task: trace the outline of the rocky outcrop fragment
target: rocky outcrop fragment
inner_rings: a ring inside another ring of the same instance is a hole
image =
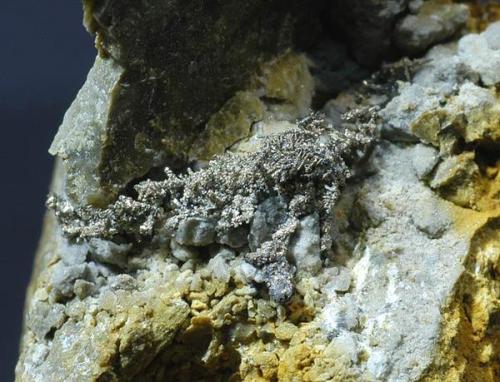
[[[129,182],[146,174],[153,168],[168,165],[175,168],[184,165],[197,150],[192,148],[198,135],[225,136],[231,141],[243,137],[251,122],[261,117],[262,111],[257,99],[237,98],[230,100],[236,92],[250,87],[251,79],[259,65],[274,58],[288,49],[305,44],[315,35],[319,24],[312,22],[322,7],[321,0],[305,7],[300,1],[282,2],[245,1],[243,7],[240,1],[207,3],[203,1],[84,1],[86,26],[95,35],[100,57],[86,85],[70,110],[51,150],[63,160],[68,176],[66,187],[68,196],[78,204],[104,205],[116,198]],[[92,146],[92,154],[75,143],[73,137],[68,137],[67,130],[84,130],[87,146]],[[97,84],[92,78],[108,68],[116,72],[112,75],[107,74],[106,82]],[[223,110],[209,122],[210,117],[223,107],[227,109],[246,108],[247,117],[238,110],[234,115]],[[218,132],[220,120],[226,118],[232,129]],[[205,155],[220,153],[219,146],[209,148]],[[85,112],[86,104],[96,110]],[[100,93],[100,102],[93,102]],[[281,96],[270,93],[270,97]]]
[[[21,382],[42,381],[358,381],[421,382],[464,380],[494,382],[498,379],[499,310],[500,122],[497,69],[499,62],[496,23],[480,32],[459,37],[466,13],[464,6],[443,2],[371,0],[323,2],[241,1],[94,1],[85,1],[86,24],[96,35],[100,54],[79,96],[68,112],[51,150],[59,156],[47,205],[49,209],[27,299],[24,331],[16,379]],[[414,55],[441,40],[453,40],[430,48],[422,59],[399,58],[395,41]]]

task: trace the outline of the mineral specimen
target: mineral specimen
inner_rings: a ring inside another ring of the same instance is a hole
[[[205,124],[235,93],[248,85],[257,66],[293,46],[307,44],[317,28],[308,21],[322,8],[322,1],[315,1],[313,7],[296,0],[289,2],[278,1],[246,0],[242,5],[240,0],[207,2],[199,0],[189,1],[168,0],[140,1],[84,0],[86,27],[95,34],[100,56],[91,72],[87,83],[67,114],[65,122],[51,149],[51,153],[63,159],[68,175],[66,191],[75,202],[102,205],[112,200],[132,179],[146,175],[151,168],[164,165],[181,166],[188,158],[188,154],[196,138],[205,128]],[[241,102],[248,104],[249,100],[235,100],[225,108],[236,108],[236,114],[245,112]],[[209,138],[213,133],[217,120],[207,126]],[[258,103],[252,111],[259,117]],[[242,134],[234,128],[229,135]],[[88,102],[98,96],[98,102]]]
[[[423,381],[497,381],[500,377],[500,299],[498,294],[500,267],[500,23],[492,23],[483,30],[466,31],[467,26],[483,25],[491,16],[478,23],[478,7],[444,1],[345,0],[304,2],[260,1],[84,0],[87,28],[95,34],[99,55],[82,89],[67,114],[50,150],[57,158],[42,238],[27,299],[25,324],[16,376],[17,381]],[[423,56],[413,59],[399,56],[403,53]]]

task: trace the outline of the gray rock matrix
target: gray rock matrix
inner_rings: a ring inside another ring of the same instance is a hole
[[[132,237],[142,248],[146,241],[154,243],[163,238],[172,237],[181,246],[206,247],[213,243],[225,244],[218,237],[228,242],[238,242],[233,235],[249,225],[248,244],[251,252],[246,254],[247,260],[262,271],[273,301],[285,302],[292,296],[294,267],[286,260],[289,252],[298,267],[317,271],[320,266],[320,226],[324,250],[331,245],[331,226],[333,206],[351,172],[348,166],[372,141],[374,126],[371,116],[353,115],[351,123],[344,123],[344,130],[334,129],[332,125],[314,116],[305,120],[303,126],[269,139],[258,152],[242,158],[236,155],[229,155],[209,163],[206,168],[177,177],[167,168],[166,179],[161,181],[147,180],[136,185],[137,198],[122,196],[105,210],[88,207],[76,209],[56,196],[49,197],[48,206],[53,208],[66,236],[78,239],[118,240],[122,237]],[[115,256],[100,256],[110,262],[119,263],[122,249],[111,240],[105,252]],[[317,254],[311,258],[306,252],[311,245]],[[102,253],[104,244],[100,248],[92,247]],[[313,215],[305,216],[310,211]]]
[[[42,237],[27,298],[21,353],[16,369],[16,381],[388,381],[392,382],[473,380],[494,382],[499,359],[495,346],[499,335],[498,258],[500,251],[500,162],[497,149],[500,142],[500,21],[475,34],[464,30],[470,15],[467,5],[436,1],[356,0],[316,1],[311,3],[251,0],[242,2],[85,0],[85,23],[95,35],[99,54],[87,80],[67,114],[50,150],[57,157]],[[204,147],[217,147],[217,155],[195,157]]]

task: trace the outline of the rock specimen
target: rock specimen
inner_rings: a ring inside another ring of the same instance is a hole
[[[315,1],[313,6],[303,5],[297,0],[291,2],[254,0],[238,1],[179,1],[175,0],[135,1],[84,0],[86,27],[95,34],[101,58],[106,57],[105,63],[98,58],[87,83],[67,114],[64,122],[51,148],[51,153],[62,158],[67,171],[66,192],[75,202],[99,205],[107,203],[133,179],[146,175],[151,168],[167,165],[178,167],[184,165],[195,139],[205,128],[205,122],[238,91],[247,87],[258,65],[295,45],[301,46],[314,36],[316,27],[308,22],[310,15],[319,12],[322,6],[321,1]],[[255,109],[250,100],[235,98],[233,109]],[[87,102],[97,97],[99,102]]]
[[[84,1],[86,26],[95,33],[99,55],[78,97],[67,113],[50,151],[57,156],[44,230],[27,299],[25,326],[16,378],[21,381],[494,381],[500,377],[499,277],[500,269],[500,23],[492,23],[485,31],[465,32],[470,10],[464,5],[439,2],[372,0],[322,2],[242,1],[94,1]],[[400,58],[401,53],[424,54],[416,59]]]

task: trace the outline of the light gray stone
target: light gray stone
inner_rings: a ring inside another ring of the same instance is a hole
[[[60,328],[66,320],[65,307],[63,304],[50,304],[46,302],[36,302],[29,312],[27,325],[35,334],[39,340],[43,340],[52,330],[56,330]]]
[[[424,3],[424,0],[411,0],[408,5],[409,12],[414,14],[417,13]]]
[[[461,113],[468,114],[479,109],[483,109],[496,102],[495,96],[487,89],[480,87],[480,82],[489,87],[500,81],[500,50],[490,49],[486,37],[488,31],[490,40],[494,38],[500,29],[494,24],[481,34],[470,34],[463,37],[455,44],[451,44],[444,46],[437,46],[429,51],[425,58],[426,62],[415,75],[412,82],[399,83],[399,95],[393,98],[383,109],[380,113],[383,120],[382,127],[382,135],[386,138],[396,141],[416,142],[417,138],[411,128],[428,112],[440,112],[458,117]],[[436,126],[438,130],[447,126]],[[426,141],[426,143],[438,144],[436,142]]]
[[[355,363],[359,362],[359,356],[360,350],[357,337],[355,333],[349,332],[342,332],[339,336],[333,338],[329,346],[335,348],[335,350],[339,352],[348,358],[351,362]]]
[[[237,282],[250,283],[254,282],[259,283],[264,282],[261,272],[257,268],[250,264],[240,257],[230,262],[230,266],[232,275]]]
[[[117,266],[121,268],[126,268],[127,264],[128,253],[132,247],[131,243],[125,244],[117,244],[111,241],[95,238],[89,241],[90,250],[92,258],[102,263],[107,264],[113,265]]]
[[[89,250],[90,249],[87,243],[83,243],[75,244],[69,242],[67,238],[64,238],[61,233],[61,239],[57,242],[59,250],[58,252],[61,253],[61,257],[64,264],[69,265],[76,265],[81,264],[85,262],[87,258]]]
[[[119,80],[124,71],[115,61],[97,57],[94,65],[89,74],[86,82],[73,103],[66,113],[62,124],[49,150],[52,155],[56,155],[62,159],[67,175],[64,184],[64,190],[73,202],[85,204],[106,200],[100,189],[98,167],[101,159],[102,149],[106,136],[106,124],[111,112],[112,98]]]
[[[175,240],[171,240],[170,243],[170,249],[173,257],[177,259],[182,262],[186,262],[196,257],[196,253],[194,249],[180,244]]]
[[[460,28],[464,27],[469,15],[469,10],[467,5],[461,4],[445,4],[430,0],[419,7],[417,14],[408,15],[398,22],[394,34],[396,44],[404,53],[414,55],[422,52],[430,46],[436,43],[446,40],[455,34]]]
[[[187,218],[180,222],[175,235],[175,240],[182,245],[203,246],[207,246],[215,241],[215,224],[211,220],[197,217],[190,217],[192,218]]]
[[[351,284],[351,280],[350,269],[343,267],[339,267],[335,275],[331,276],[331,280],[325,286],[327,293],[334,292],[347,292],[350,288]]]
[[[312,274],[316,274],[321,268],[322,264],[320,250],[320,227],[318,214],[314,214],[305,217],[300,220],[297,231],[290,241],[289,252],[292,260],[296,266],[299,273],[304,272]]]
[[[328,305],[322,310],[322,324],[324,329],[326,329],[330,336],[335,337],[339,335],[340,333],[353,331],[358,325],[361,311],[357,305],[354,296],[347,294],[341,299],[335,300],[335,302]]]
[[[439,205],[433,201],[429,201],[431,202],[419,203],[413,206],[411,218],[413,223],[418,229],[426,234],[430,239],[436,239],[440,237],[451,227],[452,221],[446,212],[439,208]]]
[[[415,172],[407,170],[413,165],[413,149],[384,143],[376,151],[372,159],[378,170],[377,174],[367,179],[360,189],[358,202],[369,216],[374,216],[379,223],[367,230],[363,239],[364,246],[359,249],[358,260],[351,267],[353,286],[349,294],[332,297],[324,309],[320,320],[322,327],[334,337],[344,332],[355,333],[366,351],[367,362],[360,366],[360,372],[365,372],[375,381],[403,382],[418,380],[431,363],[441,327],[442,315],[440,309],[444,306],[463,270],[462,262],[468,252],[469,245],[468,238],[452,230],[442,230],[441,222],[446,221],[448,205],[418,179]],[[416,220],[439,235],[432,237],[414,225]],[[428,205],[436,214],[419,216],[417,211]],[[442,217],[435,221],[437,214]]]
[[[480,74],[482,82],[488,86],[492,86],[500,82],[500,50],[498,47],[500,39],[500,21],[489,26],[486,31],[480,34],[470,34],[463,37],[458,44],[458,54],[465,64],[469,66],[475,71]]]
[[[88,275],[89,270],[87,264],[82,264],[70,266],[67,266],[61,263],[60,263],[55,266],[51,276],[51,283],[53,290],[56,299],[65,298],[71,298],[74,294],[74,284],[77,279],[85,279]]]
[[[500,22],[496,22],[494,23],[489,25],[487,29],[484,31],[483,36],[486,40],[489,48],[493,50],[500,50]]]
[[[418,144],[413,147],[412,152],[412,165],[417,177],[421,180],[428,176],[436,166],[439,160],[439,152],[434,147],[427,145],[422,144]]]
[[[425,112],[429,110],[438,108],[445,96],[441,94],[436,94],[435,88],[426,87],[416,84],[404,83],[400,84],[399,95],[391,100],[380,113],[384,121],[382,128],[382,133],[385,138],[396,141],[415,142],[419,139],[410,131],[410,125],[420,116]]]
[[[124,290],[131,291],[137,288],[137,282],[135,278],[128,274],[120,274],[115,277],[114,277],[110,280],[109,287],[115,290]]]
[[[230,260],[234,259],[235,255],[234,252],[223,248],[213,257],[209,261],[207,266],[213,277],[217,279],[226,283],[229,282],[231,275],[231,270],[229,264]]]

